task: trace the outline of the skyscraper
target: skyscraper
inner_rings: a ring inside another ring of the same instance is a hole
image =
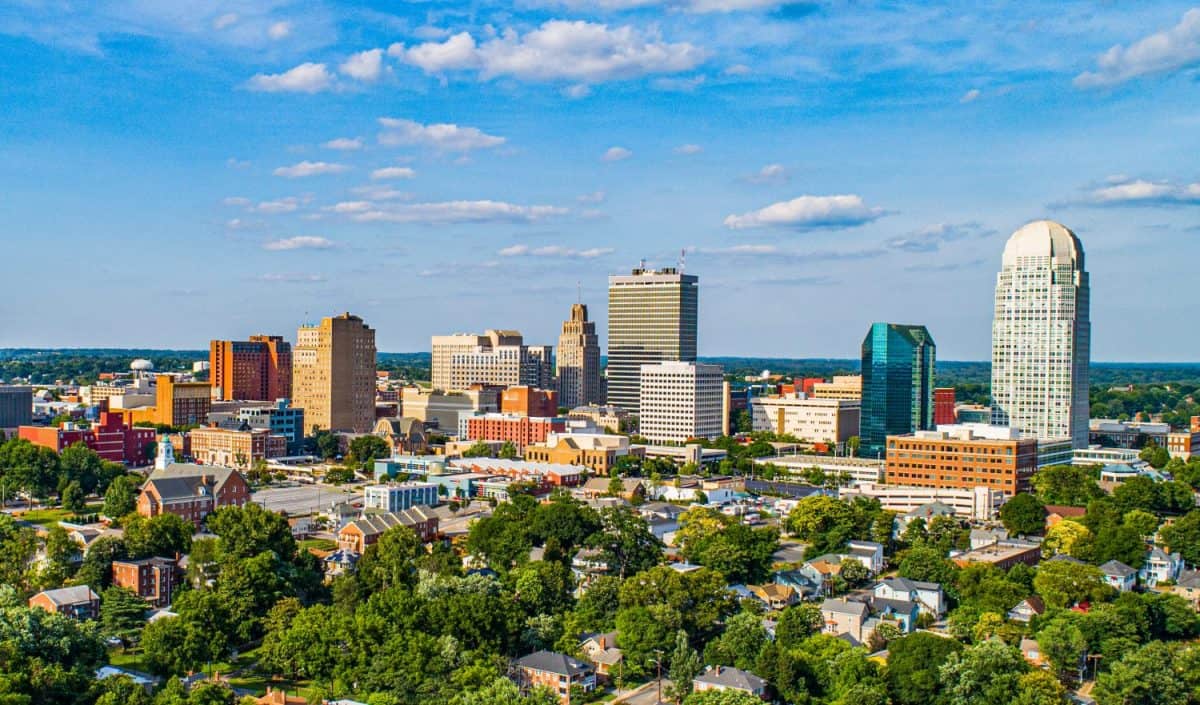
[[[551,387],[553,346],[526,345],[520,332],[515,330],[487,330],[483,335],[461,334],[431,336],[431,378],[433,388],[444,391],[465,389],[476,384],[499,386],[525,385],[545,389]]]
[[[292,347],[280,336],[254,335],[246,341],[214,340],[210,341],[210,385],[219,390],[221,400],[245,400],[272,401],[282,398],[290,398],[292,386]]]
[[[580,406],[602,403],[600,368],[600,350],[594,322],[588,320],[587,306],[578,302],[572,305],[570,319],[563,323],[557,351],[557,373],[559,389],[559,404],[569,409]]]
[[[860,423],[862,454],[872,456],[882,452],[888,435],[900,435],[933,428],[934,414],[933,392],[936,345],[925,326],[882,323],[874,323],[862,344],[862,403]]]
[[[319,324],[299,327],[293,357],[293,406],[304,409],[306,432],[321,429],[366,433],[374,426],[375,374],[376,354],[375,331],[356,316],[345,313],[338,316],[324,318]]]
[[[1017,230],[1006,243],[996,287],[992,344],[992,423],[1011,426],[1042,440],[1070,437],[1075,448],[1085,448],[1088,442],[1090,337],[1090,292],[1082,245],[1074,233],[1059,223],[1044,220],[1030,223]]]
[[[697,354],[698,278],[693,275],[686,275],[673,268],[658,270],[637,268],[629,276],[609,276],[609,321],[607,373],[608,381],[608,402],[634,413],[639,411],[641,365],[670,361],[694,362]]]

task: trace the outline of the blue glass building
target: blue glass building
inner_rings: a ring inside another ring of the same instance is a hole
[[[933,395],[936,346],[926,327],[887,323],[873,323],[862,345],[862,402],[860,426],[861,454],[868,457],[882,454],[888,435],[900,435],[933,428]]]

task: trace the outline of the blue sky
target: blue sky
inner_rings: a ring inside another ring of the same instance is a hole
[[[1084,241],[1093,287],[1093,356],[1099,360],[1195,360],[1199,340],[1189,288],[1200,252],[1200,8],[1177,2],[936,3],[743,0],[541,0],[356,4],[284,0],[202,3],[97,0],[76,4],[20,0],[0,6],[0,159],[0,345],[205,347],[208,339],[268,332],[293,336],[297,323],[349,309],[377,328],[380,350],[425,350],[431,333],[519,327],[531,342],[553,343],[579,287],[603,331],[606,277],[638,264],[671,265],[685,249],[687,271],[701,276],[701,354],[852,357],[872,320],[927,324],[944,359],[984,359],[989,355],[992,287],[1006,235],[1028,220],[1049,216],[1072,227]]]

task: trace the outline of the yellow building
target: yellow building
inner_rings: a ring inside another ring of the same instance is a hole
[[[639,455],[645,453],[642,448],[630,449],[628,436],[588,433],[549,433],[545,444],[525,446],[524,460],[556,464],[577,465],[586,467],[595,473],[607,475],[619,457],[632,454]]]
[[[818,383],[813,386],[812,396],[817,399],[862,400],[862,379],[861,375],[833,376],[831,383]]]
[[[299,327],[297,334],[297,343],[293,351],[293,407],[305,409],[305,433],[318,429],[364,433],[372,431],[374,424],[376,346],[375,332],[357,316],[345,313],[334,317],[325,317],[319,324]]]

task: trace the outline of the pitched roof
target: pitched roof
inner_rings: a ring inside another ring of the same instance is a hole
[[[717,666],[704,673],[697,676],[693,681],[751,692],[756,692],[766,687],[766,681],[752,673],[731,667]]]
[[[524,668],[567,676],[589,673],[593,670],[591,666],[570,656],[555,652],[541,650],[523,657],[517,660],[517,665]]]
[[[1086,513],[1086,508],[1066,505],[1045,505],[1044,509],[1048,515],[1052,514],[1056,514],[1063,517],[1083,517]]]
[[[208,493],[213,495],[217,494],[237,471],[230,468],[183,463],[172,463],[165,468],[156,469],[149,475],[142,491],[152,485],[164,502],[184,500],[188,500]]]
[[[398,512],[376,513],[369,513],[356,520],[349,522],[345,528],[355,527],[365,536],[380,534],[396,526],[410,526],[430,520],[436,520],[436,515],[421,506],[419,505]]]
[[[1100,570],[1109,576],[1126,577],[1130,577],[1138,573],[1133,568],[1117,560],[1111,560],[1099,566]]]
[[[908,592],[912,592],[920,590],[935,591],[942,591],[940,583],[916,581],[902,577],[883,578],[876,586],[880,585],[884,585],[894,590]]]
[[[80,585],[43,591],[39,594],[44,596],[53,604],[57,606],[72,605],[98,600],[99,596],[87,585]]]
[[[1186,588],[1200,588],[1200,570],[1183,570],[1180,575],[1177,581],[1178,586]]]
[[[1045,605],[1041,597],[1034,595],[1023,600],[1014,607],[1014,610],[1025,604],[1029,606],[1035,613],[1040,614],[1045,613]]]
[[[871,605],[875,612],[882,612],[889,610],[901,614],[911,614],[917,607],[917,603],[907,600],[900,600],[876,597],[871,597]]]
[[[869,608],[865,603],[838,598],[827,598],[821,605],[821,610],[850,615],[865,618],[869,612]]]

